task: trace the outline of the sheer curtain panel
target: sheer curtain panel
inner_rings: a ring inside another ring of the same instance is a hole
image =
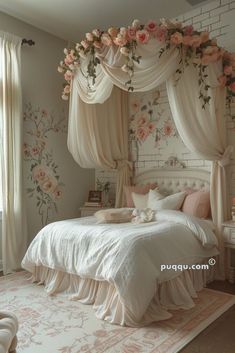
[[[20,268],[22,258],[26,250],[27,242],[27,237],[26,224],[23,201],[22,157],[22,123],[23,125],[22,112],[21,79],[20,65],[21,60],[21,39],[9,33],[0,32],[0,73],[1,77],[0,88],[0,113],[1,135],[1,150],[2,172],[2,195],[3,199],[2,228],[2,244],[3,254],[2,252],[4,274],[10,273]]]

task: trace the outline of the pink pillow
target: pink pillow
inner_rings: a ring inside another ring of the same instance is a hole
[[[182,212],[200,218],[208,218],[210,211],[210,195],[209,191],[197,191],[191,193],[187,195],[184,201],[182,208]]]
[[[124,189],[126,197],[126,206],[132,208],[136,207],[134,205],[134,203],[132,197],[132,192],[143,195],[148,193],[150,189],[154,189],[158,186],[157,185],[156,183],[149,183],[149,184],[137,186],[124,186]]]

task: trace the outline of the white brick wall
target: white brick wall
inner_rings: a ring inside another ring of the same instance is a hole
[[[202,6],[182,15],[177,17],[178,20],[183,22],[188,25],[192,23],[195,29],[202,30],[206,30],[210,31],[212,37],[216,37],[218,41],[218,44],[224,47],[228,50],[235,52],[235,0],[216,0],[206,5]],[[162,167],[169,156],[174,155],[183,160],[187,167],[192,168],[210,168],[210,162],[201,160],[195,155],[186,149],[182,142],[181,143],[172,140],[172,147],[170,141],[167,147],[161,148],[163,147],[156,148],[150,145],[147,147],[140,147],[139,152],[139,158],[136,164],[136,171],[139,172],[155,167]],[[235,146],[235,104],[231,112],[234,116],[234,120],[229,113],[226,114],[228,137],[229,143]],[[103,181],[111,181],[111,198],[115,195],[116,172],[96,171],[96,177]],[[235,153],[231,164],[228,168],[228,186],[229,197],[232,198],[235,194]],[[159,102],[164,108],[169,105],[165,87],[164,85],[160,87],[161,95]]]

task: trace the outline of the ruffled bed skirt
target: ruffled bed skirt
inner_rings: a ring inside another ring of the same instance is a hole
[[[79,301],[84,304],[92,304],[97,318],[108,321],[113,324],[123,325],[134,327],[144,326],[157,321],[168,319],[173,315],[167,310],[189,309],[195,306],[193,299],[197,297],[197,292],[201,290],[205,285],[213,279],[213,270],[187,270],[183,272],[178,276],[168,281],[156,285],[156,293],[140,323],[135,321],[132,314],[122,302],[116,289],[115,286],[106,281],[100,281],[79,277],[79,276],[41,266],[37,266],[33,275],[33,281],[39,284],[44,284],[46,292],[50,295],[61,293],[67,295],[70,299]]]

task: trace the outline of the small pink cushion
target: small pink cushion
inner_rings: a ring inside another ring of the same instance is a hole
[[[157,185],[156,183],[148,183],[150,184],[135,186],[124,186],[124,189],[126,197],[126,206],[132,208],[136,207],[134,205],[134,203],[132,197],[132,192],[134,193],[143,195],[148,193],[150,189],[154,189],[158,186]]]
[[[184,201],[182,208],[182,212],[200,218],[208,218],[210,211],[210,195],[209,191],[197,191],[191,193],[187,195]]]

